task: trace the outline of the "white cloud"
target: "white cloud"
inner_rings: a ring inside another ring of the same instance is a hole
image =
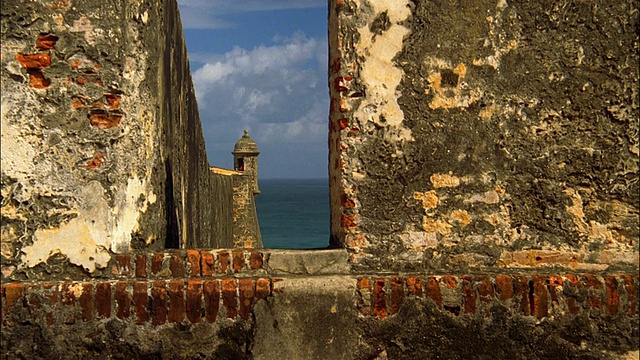
[[[208,143],[233,143],[242,133],[243,129],[248,128],[259,147],[274,144],[321,144],[326,147],[329,98],[326,80],[327,58],[327,40],[308,38],[299,32],[288,38],[276,38],[272,44],[259,46],[249,50],[238,47],[224,54],[209,55],[210,60],[192,74],[197,95],[203,129]],[[209,159],[216,165],[217,159]]]
[[[236,13],[262,11],[327,7],[326,0],[244,0],[240,1],[218,0],[178,0],[183,26],[186,29],[216,29],[234,27],[235,24],[222,18],[225,15]]]

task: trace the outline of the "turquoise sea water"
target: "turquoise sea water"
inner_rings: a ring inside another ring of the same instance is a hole
[[[265,248],[285,248],[294,249],[323,248],[329,245],[329,191],[327,179],[266,179],[258,181],[261,193],[256,199],[257,212]]]

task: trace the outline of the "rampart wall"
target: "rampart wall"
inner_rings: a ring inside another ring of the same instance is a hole
[[[245,241],[224,245],[206,237],[228,231],[214,225],[240,208],[215,207],[209,198],[227,202],[230,194],[211,194],[211,181],[241,189],[227,174],[213,178],[206,162],[175,1],[82,2],[41,0],[30,2],[2,2],[2,356],[8,358],[33,358],[394,359],[438,358],[627,359],[639,357],[638,299],[640,295],[638,272],[638,11],[636,2],[578,2],[330,0],[329,8],[331,114],[329,118],[332,250],[311,251],[248,249]],[[165,245],[190,247],[200,244],[221,249],[165,250]]]

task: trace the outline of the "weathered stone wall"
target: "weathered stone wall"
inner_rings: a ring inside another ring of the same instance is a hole
[[[133,248],[193,247],[199,244],[210,244],[217,225],[212,219],[212,182],[206,155],[180,22],[175,1],[75,2],[77,1],[2,1],[2,273],[8,277],[16,268],[40,266],[53,256],[66,258],[69,264],[91,271],[105,266],[111,252],[126,252]],[[217,243],[222,246],[232,246],[230,236]]]
[[[337,0],[330,6],[330,82],[332,98],[330,133],[332,228],[333,244],[349,248],[354,264],[371,269],[426,269],[439,272],[542,267],[596,270],[638,271],[639,206],[638,167],[638,11],[637,2],[575,1],[530,2],[526,1],[393,1]]]
[[[632,359],[638,356],[638,305],[640,281],[637,275],[595,275],[591,274],[507,275],[353,274],[347,262],[348,255],[345,249],[323,251],[253,250],[219,250],[143,252],[113,256],[103,277],[88,278],[73,274],[61,280],[56,273],[43,281],[2,284],[2,355],[8,359],[85,358],[111,356],[115,358],[232,359],[387,359],[443,358],[552,359],[584,358],[595,359]]]
[[[332,112],[330,122],[332,244],[344,249],[306,251],[231,249],[161,250],[158,246],[224,246],[218,239],[236,234],[235,225],[250,226],[250,202],[233,201],[230,195],[252,199],[247,177],[207,167],[174,1],[100,3],[43,0],[30,2],[2,2],[2,284],[1,288],[2,356],[11,359],[37,358],[390,359],[442,358],[613,359],[638,357],[639,325],[637,137],[638,13],[635,3],[578,2],[548,3],[491,1],[463,2],[332,0],[329,5]],[[247,236],[228,246],[249,247]],[[212,228],[220,221],[228,228]]]
[[[230,244],[235,248],[243,249],[262,248],[263,244],[255,202],[254,188],[256,183],[251,173],[212,167],[212,179],[215,183],[213,197],[216,201],[212,203],[213,213],[212,221],[216,224],[217,233],[212,237],[213,242],[209,244],[203,243],[197,247],[204,248],[223,248]]]

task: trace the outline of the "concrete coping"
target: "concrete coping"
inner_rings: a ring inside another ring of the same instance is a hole
[[[347,274],[351,271],[348,261],[348,254],[346,249],[297,250],[283,249],[261,249],[261,252],[266,253],[265,269],[269,274],[278,275],[318,275]]]

